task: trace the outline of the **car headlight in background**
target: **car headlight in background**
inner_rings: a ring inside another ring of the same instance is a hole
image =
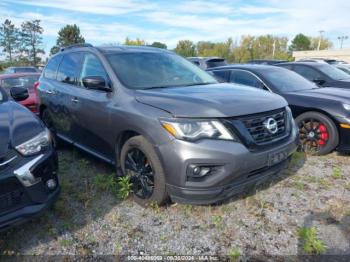
[[[194,141],[200,139],[206,138],[215,139],[219,139],[236,141],[235,137],[226,129],[222,123],[216,120],[206,120],[184,119],[172,119],[170,120],[161,120],[161,123],[164,129],[168,131],[171,135],[178,139]]]
[[[45,129],[45,130],[33,138],[25,142],[20,145],[16,146],[16,150],[20,152],[23,156],[28,156],[36,154],[40,152],[45,148],[50,145],[51,141],[50,133],[48,129]]]
[[[350,111],[350,104],[346,104],[344,103],[342,104],[345,110]]]

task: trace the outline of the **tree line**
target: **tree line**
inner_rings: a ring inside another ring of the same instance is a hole
[[[292,60],[291,51],[318,50],[328,49],[332,47],[332,43],[328,38],[311,37],[301,34],[296,35],[289,46],[289,38],[276,36],[268,34],[257,36],[246,35],[237,40],[233,41],[232,37],[222,42],[200,41],[196,43],[190,40],[179,40],[173,51],[184,57],[199,56],[215,56],[224,58],[229,62],[243,63],[253,59],[275,59]],[[37,66],[41,63],[42,57],[45,52],[42,46],[43,42],[42,36],[43,30],[40,20],[24,21],[18,29],[8,18],[0,26],[0,47],[5,55],[5,61],[0,62],[0,68],[15,65],[28,65]],[[55,45],[50,50],[50,55],[57,53],[62,47],[74,44],[85,43],[85,39],[81,34],[80,29],[76,24],[65,26],[59,30]],[[131,39],[127,37],[123,43],[125,45],[151,46],[160,48],[167,49],[167,44],[159,42],[148,43],[142,39]]]

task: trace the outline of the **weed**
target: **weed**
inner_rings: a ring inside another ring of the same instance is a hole
[[[303,152],[295,152],[292,156],[291,160],[289,164],[289,167],[293,167],[298,165],[304,158],[305,160],[305,153]]]
[[[228,255],[229,256],[231,261],[238,261],[241,256],[241,252],[240,249],[236,248],[233,248],[229,250]]]
[[[59,241],[59,244],[63,247],[68,247],[72,245],[73,244],[73,240],[69,239],[63,239]]]
[[[293,187],[294,187],[299,190],[302,191],[304,190],[305,186],[304,182],[298,181],[297,181],[293,183]]]
[[[319,180],[319,185],[324,188],[327,189],[331,187],[331,185],[330,181],[329,181],[325,178],[323,178]]]
[[[129,176],[125,176],[123,177],[119,177],[117,181],[118,187],[118,196],[120,199],[124,199],[124,200],[128,198],[128,197],[132,191],[132,184]]]
[[[212,217],[212,221],[217,228],[221,228],[223,224],[223,217],[219,215],[213,215]]]
[[[340,167],[334,167],[333,170],[332,176],[334,179],[338,179],[342,178],[342,171]]]
[[[323,253],[326,249],[326,246],[323,241],[317,238],[317,231],[315,227],[301,227],[303,228],[299,228],[298,233],[299,238],[303,241],[303,248],[306,253],[311,254],[319,254]]]
[[[348,183],[344,186],[345,188],[346,189],[349,191],[350,191],[350,183]]]
[[[96,188],[100,191],[116,192],[117,186],[117,182],[114,177],[113,175],[99,174],[97,174],[94,179],[94,184]]]
[[[167,239],[165,234],[161,234],[160,236],[160,240],[163,241],[165,241]]]

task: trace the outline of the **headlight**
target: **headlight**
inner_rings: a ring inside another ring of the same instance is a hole
[[[27,141],[20,145],[16,146],[16,150],[20,152],[22,155],[27,156],[33,155],[40,152],[45,148],[50,145],[51,138],[50,137],[50,133],[48,129],[44,129],[46,130],[42,132],[33,138]]]
[[[221,122],[214,120],[205,120],[183,119],[173,119],[169,120],[161,120],[162,126],[172,135],[177,139],[188,140],[192,141],[204,138],[232,140],[236,141],[235,137],[227,130]]]
[[[350,111],[350,105],[348,104],[343,104],[344,109],[348,111]]]
[[[287,119],[290,121],[287,121],[287,129],[291,131],[292,136],[295,136],[297,134],[298,128],[295,122],[293,117],[292,112],[289,106],[286,107],[287,115]]]

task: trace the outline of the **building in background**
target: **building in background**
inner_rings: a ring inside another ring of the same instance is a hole
[[[301,59],[321,58],[328,59],[334,59],[344,61],[348,63],[350,63],[350,49],[340,49],[336,50],[325,50],[315,51],[317,50],[309,51],[295,51],[293,52],[293,56],[295,59],[297,61]]]

